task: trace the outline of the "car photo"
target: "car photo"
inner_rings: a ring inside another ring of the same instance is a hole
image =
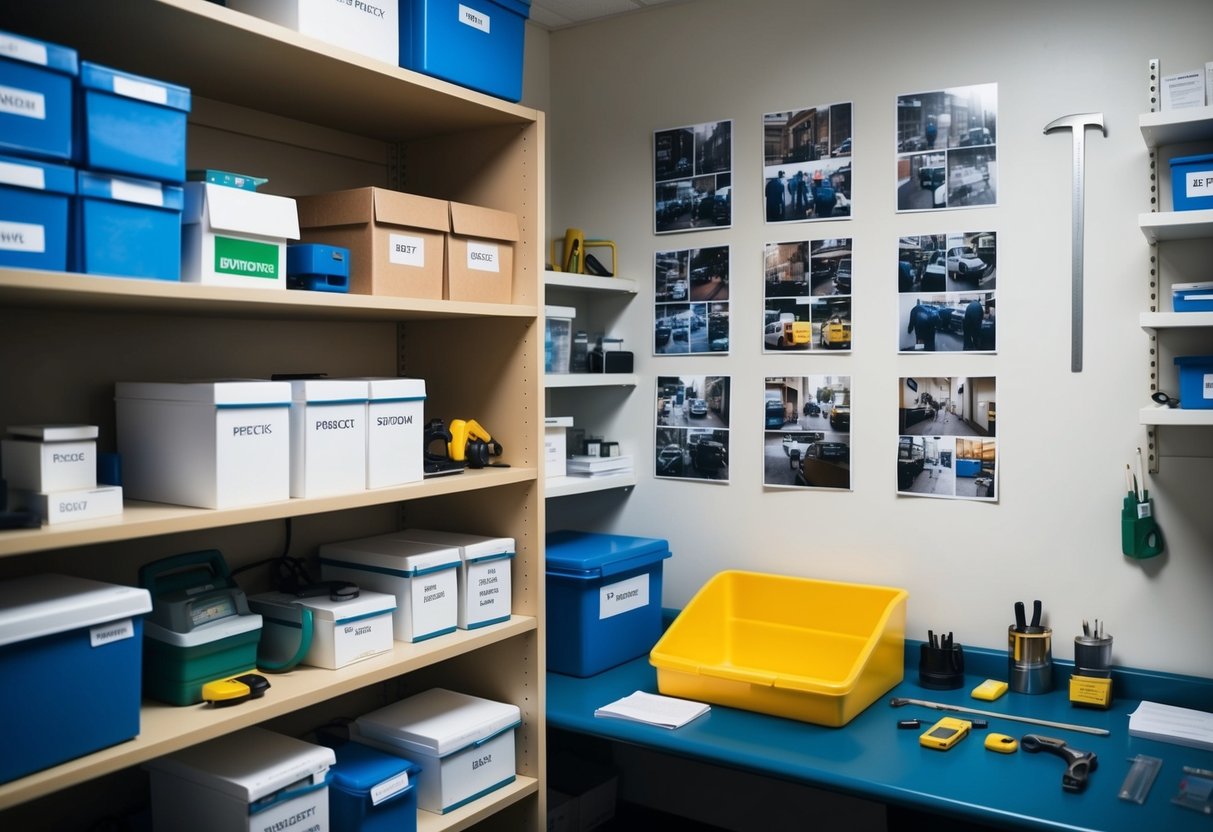
[[[679,279],[675,281],[670,288],[670,299],[676,301],[684,301],[687,299],[688,291],[687,281]]]
[[[851,345],[851,323],[836,316],[822,323],[820,332],[819,343],[822,348],[838,348],[849,349]]]
[[[985,273],[986,265],[971,248],[963,247],[955,247],[948,250],[946,262],[948,274],[954,274],[956,279],[978,279]]]
[[[980,127],[970,129],[967,133],[962,136],[959,145],[964,147],[988,145],[993,143],[992,135],[988,128]]]
[[[941,250],[935,250],[929,257],[921,279],[920,291],[927,292],[941,292],[946,291],[947,262],[945,252]]]
[[[807,321],[782,320],[769,323],[764,330],[764,344],[767,349],[780,349],[807,348],[811,340],[811,324]]]
[[[849,431],[850,419],[850,410],[848,405],[840,404],[835,404],[831,409],[829,417],[829,421],[832,428],[839,430]]]
[[[820,416],[822,412],[820,406],[815,402],[805,402],[803,409],[803,415],[808,416]]]
[[[784,405],[780,398],[776,397],[774,398],[767,398],[765,402],[765,418],[764,425],[766,429],[778,428],[782,428],[786,420]]]
[[[684,456],[682,448],[676,444],[668,444],[658,452],[656,460],[656,475],[674,476],[683,474]]]
[[[850,137],[847,137],[836,147],[831,152],[832,157],[848,156],[852,155],[852,142]]]
[[[691,399],[688,409],[689,417],[698,418],[706,417],[708,413],[708,407],[705,399]]]
[[[719,477],[719,471],[727,465],[727,450],[721,442],[710,440],[697,442],[691,455],[691,463],[694,470],[709,477],[714,478]]]
[[[919,172],[919,179],[920,187],[925,189],[936,188],[944,184],[945,178],[945,167],[942,165],[924,165]]]
[[[784,434],[782,441],[782,447],[785,454],[789,459],[790,467],[796,468],[800,459],[811,445],[824,440],[824,433],[817,431]]]
[[[849,257],[840,259],[834,278],[835,294],[850,294],[852,289],[851,272],[851,259]]]
[[[834,441],[817,441],[810,444],[804,453],[808,458],[836,462],[845,462],[849,460],[849,447],[846,443]]]
[[[658,347],[664,346],[670,342],[672,332],[670,327],[658,325],[655,329],[655,345]]]

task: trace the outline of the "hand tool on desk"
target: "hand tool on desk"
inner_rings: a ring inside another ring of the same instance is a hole
[[[1105,729],[1033,718],[929,701],[911,698],[894,697],[890,702],[891,707],[900,707],[911,704],[938,710],[971,714],[1026,723],[1102,736],[1108,736],[1111,732]]]
[[[1036,599],[1033,603],[1033,617],[1030,626],[1035,628],[1040,626],[1042,614],[1042,602]]]
[[[1024,751],[1030,753],[1048,752],[1062,758],[1068,764],[1062,778],[1062,789],[1071,792],[1082,792],[1086,787],[1089,774],[1097,768],[1097,757],[1095,753],[1080,751],[1068,746],[1064,740],[1029,733],[1021,738],[1020,744]]]
[[[1107,133],[1102,113],[1082,113],[1063,116],[1052,121],[1043,128],[1045,134],[1061,129],[1070,129],[1072,133],[1073,164],[1072,177],[1072,372],[1081,372],[1083,355],[1082,333],[1083,325],[1083,254],[1084,232],[1084,181],[1085,129],[1089,126],[1098,127],[1105,137]]]

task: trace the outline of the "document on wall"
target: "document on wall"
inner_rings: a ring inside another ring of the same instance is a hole
[[[1213,713],[1166,705],[1143,700],[1138,708],[1129,716],[1129,735],[1213,751]]]
[[[710,708],[708,704],[637,691],[634,693],[595,710],[595,717],[624,719],[630,721],[641,722],[671,729],[680,727],[708,712]]]

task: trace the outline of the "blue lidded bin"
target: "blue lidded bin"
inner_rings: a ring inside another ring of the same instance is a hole
[[[422,767],[406,759],[354,742],[348,742],[335,748],[336,763],[331,772],[329,791],[330,825],[333,832],[415,832],[417,825],[417,797],[415,780]]]
[[[78,197],[74,214],[72,270],[85,273],[179,281],[181,264],[181,217],[184,200],[183,188],[151,181],[131,179],[77,170]]]
[[[349,292],[350,252],[348,248],[315,243],[287,244],[286,264],[288,289],[335,292]]]
[[[78,55],[74,49],[0,31],[0,85],[3,89],[3,103],[0,107],[0,152],[66,161],[72,157],[73,117],[73,82],[78,73]]]
[[[79,97],[75,159],[78,167],[168,182],[185,182],[186,142],[186,116],[191,106],[190,91],[186,88],[83,61],[80,66]]]
[[[1180,409],[1213,409],[1213,354],[1204,356],[1176,356],[1173,361],[1178,366]]]
[[[1191,156],[1177,157],[1170,160],[1172,175],[1172,194],[1173,210],[1177,211],[1213,209],[1213,154],[1204,154]]]
[[[666,539],[560,530],[546,535],[546,570],[547,620],[561,624],[547,629],[547,666],[549,670],[583,678],[648,654],[661,635],[662,561],[671,556]]]
[[[529,16],[530,0],[400,0],[400,66],[516,102],[521,98],[525,22]]]
[[[67,267],[68,249],[68,222],[71,196],[76,193],[76,175],[74,170],[66,166],[17,157],[0,156],[0,266],[64,271]]]

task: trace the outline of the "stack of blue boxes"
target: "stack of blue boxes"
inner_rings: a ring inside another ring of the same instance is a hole
[[[190,110],[190,90],[84,61],[70,48],[0,32],[0,266],[75,271],[96,274],[175,280],[180,276],[182,184],[185,178],[186,113]]]

